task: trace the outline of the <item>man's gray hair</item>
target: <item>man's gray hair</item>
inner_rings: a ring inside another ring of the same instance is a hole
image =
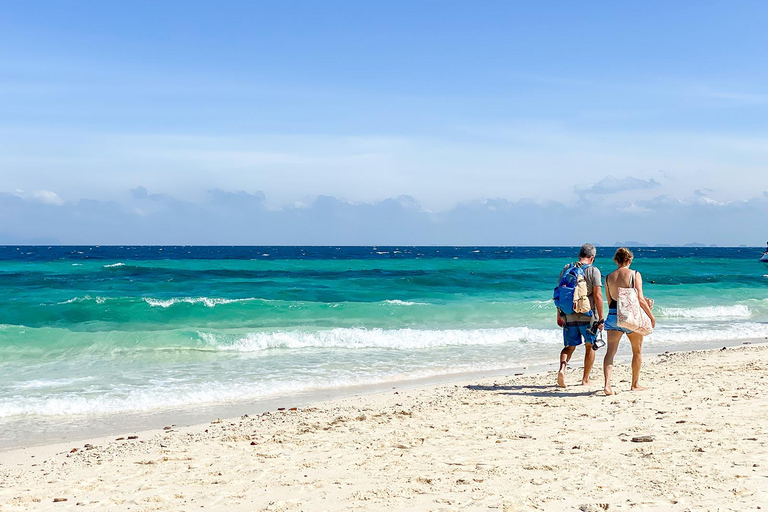
[[[591,258],[596,256],[596,249],[593,244],[587,243],[581,246],[579,258]]]

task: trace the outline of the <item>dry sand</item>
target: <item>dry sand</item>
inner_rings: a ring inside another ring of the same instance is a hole
[[[228,511],[439,510],[593,510],[768,510],[768,346],[748,346],[715,351],[678,353],[647,357],[641,382],[651,388],[643,392],[628,392],[629,367],[617,364],[614,375],[615,397],[602,397],[600,356],[591,387],[556,388],[554,372],[408,390],[325,402],[312,407],[220,421],[193,427],[140,433],[137,440],[118,436],[82,443],[0,452],[0,511],[33,510],[224,510]],[[571,369],[567,381],[576,385],[580,378],[580,368]]]

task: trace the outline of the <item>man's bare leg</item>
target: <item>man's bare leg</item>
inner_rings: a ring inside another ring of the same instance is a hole
[[[560,365],[557,378],[557,386],[564,388],[566,387],[565,380],[565,374],[567,365],[576,347],[565,347],[560,354]]]
[[[605,382],[604,387],[604,391],[606,395],[614,395],[610,384],[614,361],[614,357],[618,349],[619,343],[623,333],[619,331],[607,331],[607,347],[603,365]]]
[[[581,385],[590,385],[589,377],[594,364],[595,358],[595,352],[593,349],[592,344],[586,342],[585,348],[584,370]]]
[[[639,376],[642,363],[642,350],[643,336],[637,333],[633,333],[628,335],[631,344],[633,356],[632,359],[632,378],[631,391],[642,391],[648,389],[639,385]]]

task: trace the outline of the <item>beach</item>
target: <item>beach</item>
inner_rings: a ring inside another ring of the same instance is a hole
[[[757,510],[768,502],[768,429],[764,422],[768,404],[766,389],[768,346],[756,344],[705,351],[666,353],[646,357],[641,377],[647,391],[629,392],[629,365],[617,364],[613,377],[617,396],[603,397],[599,356],[590,387],[578,386],[580,350],[569,369],[567,390],[554,387],[555,372],[488,378],[351,397],[295,408],[287,402],[282,410],[212,421],[191,427],[166,426],[163,430],[133,432],[87,441],[0,452],[0,510],[268,510],[291,511],[358,510],[584,510]]]

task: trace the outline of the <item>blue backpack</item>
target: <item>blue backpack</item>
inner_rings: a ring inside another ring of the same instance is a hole
[[[554,290],[553,299],[558,309],[563,313],[567,314],[580,313],[591,316],[592,312],[589,306],[589,300],[587,296],[575,297],[579,283],[585,283],[585,278],[584,271],[591,265],[579,265],[571,264],[565,269],[558,285]],[[587,311],[576,311],[574,307],[577,299],[583,303],[580,309]],[[585,300],[587,304],[583,304]]]

